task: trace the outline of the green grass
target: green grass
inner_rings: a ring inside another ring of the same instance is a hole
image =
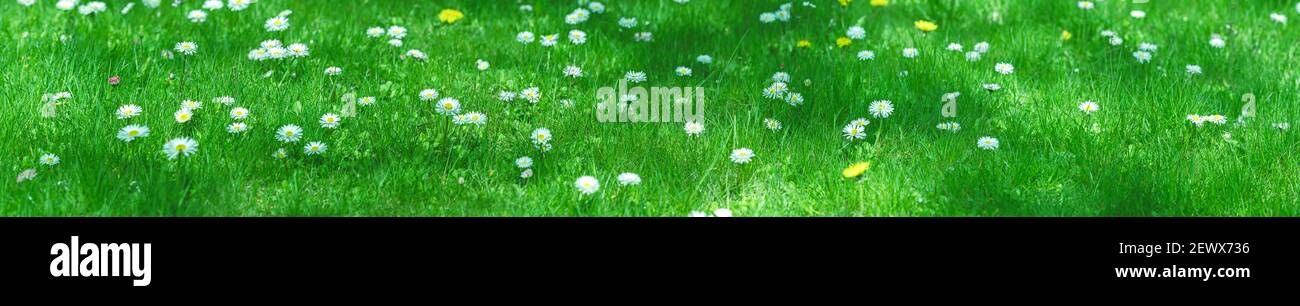
[[[577,1],[528,1],[536,11],[521,12],[516,1],[260,1],[244,11],[213,11],[204,23],[190,23],[184,15],[203,1],[151,9],[138,5],[126,16],[118,12],[126,1],[109,1],[109,11],[92,17],[56,10],[51,0],[34,6],[0,3],[0,67],[3,77],[0,99],[0,171],[13,175],[32,167],[40,173],[33,181],[0,184],[0,216],[388,216],[685,216],[688,212],[728,208],[744,216],[1300,216],[1300,166],[1295,132],[1272,128],[1273,122],[1295,122],[1300,80],[1297,24],[1281,25],[1268,18],[1274,11],[1300,22],[1294,3],[1286,1],[1098,1],[1094,11],[1079,10],[1073,1],[896,1],[874,8],[865,0],[841,8],[835,1],[816,1],[817,9],[795,5],[790,23],[760,24],[758,14],[776,10],[780,2],[743,0],[607,1],[608,11],[580,25],[565,25],[563,16],[579,6]],[[600,124],[593,113],[598,87],[613,86],[630,70],[646,71],[649,86],[701,86],[707,89],[705,134],[687,138],[680,123]],[[433,88],[490,117],[486,127],[456,127],[415,96],[422,88]],[[312,56],[294,61],[254,62],[246,54],[266,38],[309,44]],[[869,101],[892,99],[897,110],[887,119],[872,118],[866,141],[846,142],[839,129],[854,118],[867,117]],[[1188,114],[1221,114],[1237,119],[1245,92],[1258,95],[1258,117],[1240,125],[1194,127],[1183,118]],[[315,123],[322,114],[339,111],[341,95],[352,92],[380,100],[332,131]],[[798,108],[760,95],[776,71],[787,71],[808,101]],[[274,140],[273,131],[285,123],[304,126],[307,141],[321,140],[331,147],[323,156],[303,156],[302,142],[286,145]],[[248,134],[227,134],[229,107],[210,102],[223,95],[252,110]],[[939,131],[941,94],[959,90],[959,133]],[[401,49],[364,35],[368,26],[404,25],[410,32]],[[200,142],[197,155],[170,161],[160,150],[165,140],[185,136]],[[541,87],[542,103],[498,102],[497,91]],[[970,47],[983,40],[993,46],[978,63],[943,49],[951,41]],[[562,42],[552,49],[514,41],[519,32],[561,33]],[[72,92],[53,119],[40,116],[42,93]],[[205,102],[192,121],[179,125],[170,117],[184,98]],[[148,125],[153,135],[127,144],[114,138],[118,129],[130,123]],[[529,143],[528,133],[541,126],[554,132],[553,150],[543,155]],[[198,54],[168,60],[159,55],[181,41],[198,42]],[[833,42],[855,23],[867,29],[867,38],[837,49]],[[596,176],[603,186],[595,195],[581,196],[572,184],[582,175]],[[266,32],[263,22],[283,10],[293,10],[286,32]],[[862,179],[843,179],[839,170],[861,160],[874,164]],[[1139,64],[1131,55],[1141,41],[1159,45],[1151,63]],[[523,181],[512,161],[523,155],[535,158],[535,176]],[[738,146],[752,148],[758,156],[750,164],[732,164],[727,155]],[[127,103],[143,106],[146,114],[129,120],[116,120],[113,110]],[[450,26],[435,17],[444,8],[461,9],[467,18]],[[641,186],[617,186],[616,175],[635,171],[645,180]],[[589,42],[576,47],[562,38],[572,28],[588,32]],[[998,137],[1002,146],[996,151],[979,150],[974,143],[981,136]],[[429,61],[400,60],[397,55],[413,47],[430,55]],[[935,21],[940,29],[924,35],[911,24],[920,19]],[[564,78],[559,71],[571,63],[586,70],[583,78]],[[1089,116],[1075,108],[1084,100],[1098,101],[1102,110]],[[637,17],[642,24],[632,31],[616,26],[619,16]],[[64,160],[53,168],[36,163],[43,153],[55,153]],[[998,75],[992,67],[1000,61],[1016,65],[1014,75]],[[1213,33],[1225,34],[1227,48],[1213,49],[1207,42]],[[763,118],[780,119],[785,129],[773,132],[762,127]],[[1101,31],[1114,30],[1126,41],[1111,47]],[[635,31],[653,31],[654,42],[633,42]],[[863,48],[876,51],[876,60],[858,61],[854,55]],[[692,66],[694,77],[676,77],[673,67]],[[1184,65],[1202,65],[1205,74],[1188,77]],[[902,48],[920,48],[918,59],[902,58]],[[278,147],[293,153],[283,161],[271,157]],[[701,53],[715,57],[711,66],[694,62]],[[334,78],[321,73],[329,65],[345,71]],[[474,70],[475,59],[490,61],[491,70]],[[1001,91],[984,92],[982,83],[1001,83]],[[1134,8],[1149,13],[1143,20],[1127,16]],[[115,74],[124,80],[115,87],[104,81]],[[564,108],[559,99],[572,99],[577,106]],[[796,48],[806,38],[813,47]]]

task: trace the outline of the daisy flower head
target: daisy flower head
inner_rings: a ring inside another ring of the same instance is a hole
[[[78,2],[77,0],[58,0],[55,5],[57,9],[67,11],[71,10],[77,6]]]
[[[590,16],[590,11],[583,8],[578,8],[569,14],[565,16],[565,22],[568,24],[577,24],[582,23],[588,20]]]
[[[246,132],[249,129],[246,123],[242,122],[235,122],[227,125],[227,131],[232,134],[238,134]]]
[[[791,13],[787,10],[779,10],[775,12],[773,12],[773,13],[776,19],[785,22],[789,21],[791,18]]]
[[[174,113],[174,118],[177,123],[185,123],[191,120],[193,115],[192,111],[187,108],[181,108]]]
[[[977,61],[981,58],[982,54],[978,52],[974,51],[970,51],[965,54],[965,57],[967,61],[973,62]]]
[[[486,61],[479,59],[480,60],[476,60],[476,69],[480,71],[484,71],[490,68],[490,63]]]
[[[285,148],[280,148],[276,150],[276,151],[272,153],[272,157],[278,159],[284,159],[288,157],[288,152]]]
[[[524,44],[530,44],[536,40],[536,35],[532,32],[525,31],[517,34],[516,36],[516,40]]]
[[[173,138],[164,144],[163,152],[168,156],[168,158],[173,160],[179,157],[188,157],[197,152],[198,143],[194,140],[187,137],[181,137],[179,138]]]
[[[235,102],[235,98],[228,96],[221,96],[223,97],[218,97],[213,99],[212,102],[214,103],[228,106],[231,105]]]
[[[645,73],[640,71],[627,71],[624,77],[628,82],[635,83],[640,83],[646,81],[647,77]]]
[[[431,101],[438,98],[439,94],[437,90],[431,89],[424,89],[417,95],[421,101]]]
[[[184,109],[195,110],[202,109],[203,105],[202,102],[194,100],[183,100],[180,105],[180,108]]]
[[[1151,53],[1144,51],[1137,51],[1133,53],[1134,58],[1140,63],[1149,63],[1152,57]]]
[[[804,103],[804,98],[800,93],[792,92],[786,95],[786,102],[792,106],[798,106]]]
[[[788,85],[783,82],[775,82],[764,89],[763,94],[766,97],[770,99],[780,99],[784,97],[788,90]]]
[[[563,73],[566,77],[575,78],[583,76],[583,70],[577,66],[569,65],[563,69]]]
[[[865,125],[859,124],[851,123],[842,128],[843,135],[847,140],[851,141],[865,139],[866,137],[865,129]]]
[[[126,119],[135,117],[139,115],[143,112],[142,108],[136,105],[132,104],[127,104],[119,107],[116,111],[116,115],[118,119]]]
[[[685,133],[689,136],[697,136],[701,134],[705,131],[705,126],[701,122],[695,121],[689,121],[684,124],[684,129]]]
[[[587,40],[587,35],[585,32],[578,30],[572,30],[568,33],[568,37],[571,43],[575,45],[580,45],[584,44]]]
[[[335,67],[331,66],[332,67],[329,67],[324,70],[324,74],[328,76],[336,76],[341,74],[343,70],[339,67]]]
[[[775,119],[771,118],[766,118],[763,123],[765,128],[775,131],[780,130],[782,129],[782,125],[781,122]]]
[[[714,63],[713,62],[713,57],[709,55],[705,54],[706,55],[701,55],[697,56],[696,61],[702,64],[706,64],[706,65]]]
[[[1008,63],[997,63],[995,66],[995,71],[1001,74],[1005,75],[1009,75],[1013,73],[1014,73],[1014,66]]]
[[[94,2],[90,2],[86,4],[79,7],[78,10],[82,15],[88,15],[97,14],[103,12],[107,9],[107,5],[103,2],[96,1]]]
[[[60,158],[57,155],[48,153],[43,155],[39,159],[39,163],[46,166],[52,166],[56,165],[60,162]]]
[[[31,6],[35,4],[36,0],[18,0],[17,3],[24,6]]]
[[[510,91],[500,91],[498,95],[498,98],[500,101],[507,102],[513,101],[517,96],[516,92]]]
[[[594,193],[598,191],[600,187],[598,180],[594,177],[590,176],[583,176],[576,179],[574,184],[581,194],[585,195],[589,195]]]
[[[206,11],[200,10],[192,10],[185,15],[191,22],[196,23],[200,23],[205,22],[208,15]]]
[[[902,55],[906,58],[914,58],[918,56],[919,54],[919,50],[915,48],[906,48],[902,50]]]
[[[231,110],[229,114],[232,119],[237,120],[243,120],[247,118],[250,114],[249,110],[243,107],[236,107]]]
[[[291,143],[296,142],[302,138],[303,131],[301,127],[296,125],[290,124],[289,125],[285,125],[279,128],[276,132],[275,138],[279,141],[287,143]]]
[[[606,8],[604,4],[600,2],[592,2],[588,3],[588,8],[589,8],[591,12],[599,14],[604,13]]]
[[[1139,50],[1141,51],[1154,52],[1158,50],[1158,45],[1146,42],[1144,42],[1139,44]]]
[[[270,58],[269,50],[262,48],[251,50],[247,56],[249,60],[258,61],[262,61]]]
[[[951,43],[947,45],[946,49],[950,51],[957,52],[962,52],[964,47],[960,44],[958,43]]]
[[[550,34],[548,35],[543,35],[540,42],[540,45],[544,47],[550,47],[556,45],[558,42],[558,34]]]
[[[384,28],[380,27],[372,27],[367,29],[366,34],[368,37],[375,38],[383,36],[386,32]]]
[[[875,58],[875,54],[874,51],[870,50],[863,50],[857,53],[857,57],[858,59],[863,61],[870,60]]]
[[[1138,10],[1134,10],[1130,12],[1130,16],[1133,18],[1137,19],[1141,19],[1146,17],[1146,12],[1144,11]]]
[[[1113,36],[1109,38],[1108,43],[1113,46],[1117,46],[1122,45],[1124,41],[1121,37],[1117,36]]]
[[[476,126],[482,126],[487,122],[487,117],[485,114],[478,112],[470,112],[465,114],[464,113],[465,117],[466,123],[472,124]]]
[[[870,124],[870,120],[869,120],[865,118],[858,118],[856,119],[851,121],[849,125],[855,125],[866,126]]]
[[[390,39],[388,42],[388,44],[394,47],[402,47],[403,45],[403,41],[399,39]]]
[[[139,125],[129,125],[119,130],[116,137],[124,142],[131,142],[137,138],[146,137],[149,135],[150,131],[147,126]]]
[[[1198,75],[1202,73],[1202,69],[1201,66],[1197,65],[1186,65],[1185,69],[1187,74],[1192,75]]]
[[[620,184],[624,186],[640,185],[641,179],[638,174],[629,172],[625,172],[618,175],[617,179]]]
[[[684,66],[680,66],[674,69],[675,73],[679,76],[683,76],[683,77],[692,75],[692,69],[689,68]]]
[[[770,12],[760,13],[759,18],[760,22],[765,23],[770,23],[775,22],[777,18],[775,14]]]
[[[208,0],[203,3],[202,8],[208,10],[218,10],[224,8],[225,6],[222,1],[218,0]]]
[[[1215,48],[1223,48],[1226,46],[1226,42],[1222,37],[1221,35],[1217,34],[1212,34],[1211,38],[1209,42],[1210,45]]]
[[[340,125],[341,121],[341,117],[333,113],[328,113],[319,118],[319,122],[322,128],[331,129],[335,129]]]
[[[240,11],[245,9],[249,7],[254,0],[227,0],[227,6],[233,11]]]
[[[1077,3],[1077,7],[1084,10],[1092,10],[1095,6],[1094,2],[1088,1],[1080,1]]]
[[[1186,116],[1186,120],[1187,120],[1195,126],[1197,127],[1201,127],[1206,121],[1206,117],[1196,114],[1190,114]]]
[[[954,133],[959,131],[961,127],[959,123],[955,122],[945,122],[938,124],[936,127],[937,129],[952,132]]]
[[[1099,109],[1099,105],[1092,101],[1085,101],[1078,105],[1079,110],[1089,115],[1098,111]]]
[[[295,43],[288,46],[287,49],[290,56],[297,57],[305,57],[310,55],[310,51],[307,45],[300,43]]]
[[[618,25],[621,27],[630,29],[636,27],[638,24],[638,20],[634,17],[621,17],[618,21]]]
[[[451,97],[441,98],[437,103],[437,107],[436,111],[440,114],[450,116],[455,115],[459,113],[461,109],[461,105],[459,100]]]
[[[747,148],[739,148],[732,151],[729,157],[732,162],[738,164],[745,164],[750,162],[755,157],[755,153],[751,149]]]
[[[651,32],[639,32],[634,34],[634,40],[640,42],[648,42],[653,41],[653,33]]]
[[[977,147],[981,149],[988,150],[994,150],[998,149],[999,145],[999,139],[987,136],[982,136],[977,141]]]
[[[189,41],[183,41],[176,44],[174,48],[177,52],[183,55],[192,55],[196,54],[198,46],[196,43]]]
[[[865,39],[866,33],[865,29],[863,27],[855,25],[848,28],[846,32],[846,37],[847,37],[853,40],[860,40]]]
[[[423,52],[420,50],[416,49],[412,49],[407,51],[404,55],[406,57],[412,58],[418,60],[425,60],[427,59],[427,55]]]
[[[990,48],[990,44],[987,42],[980,42],[973,46],[972,50],[976,52],[982,53],[986,53],[988,52]]]
[[[538,103],[540,100],[542,95],[538,87],[532,87],[524,89],[520,92],[519,96],[526,100],[527,100],[531,103]]]
[[[545,144],[552,140],[552,135],[548,128],[538,128],[532,132],[530,137],[535,144]]]
[[[407,30],[405,27],[393,25],[386,29],[386,35],[394,39],[403,39],[407,34]]]
[[[514,162],[517,167],[522,169],[531,168],[533,164],[533,160],[529,157],[528,156],[524,156],[517,159]]]
[[[324,153],[328,148],[327,144],[317,141],[313,141],[304,146],[304,153],[309,156],[318,155]]]
[[[370,96],[366,96],[368,97],[363,97],[358,99],[357,101],[358,105],[363,106],[369,106],[374,105],[377,101],[376,97]]]
[[[785,83],[790,81],[791,77],[788,73],[784,72],[775,72],[771,78],[773,82]]]
[[[1206,116],[1206,121],[1219,125],[1223,125],[1226,124],[1226,117],[1222,115],[1218,115],[1216,114],[1217,115],[1212,115]]]
[[[266,20],[265,24],[266,31],[273,32],[286,30],[289,26],[289,21],[287,17],[283,16],[277,16]]]
[[[894,106],[893,106],[891,101],[887,100],[878,100],[872,102],[869,106],[869,111],[873,117],[880,118],[887,118],[891,115],[894,110]]]

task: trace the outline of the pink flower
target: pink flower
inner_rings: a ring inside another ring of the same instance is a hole
[[[120,76],[112,76],[107,80],[110,85],[115,86],[119,84],[121,80]]]

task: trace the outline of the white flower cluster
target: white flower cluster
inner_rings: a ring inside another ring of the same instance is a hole
[[[295,43],[285,46],[278,40],[273,39],[261,42],[260,47],[250,51],[248,55],[248,60],[259,61],[293,58],[302,58],[310,55],[310,50],[308,46],[302,43]]]
[[[788,22],[791,18],[791,12],[792,4],[786,3],[781,5],[777,11],[773,12],[766,12],[759,15],[760,22],[765,23],[772,23],[778,21],[784,22]]]
[[[784,72],[776,72],[771,78],[772,83],[763,90],[763,96],[769,99],[778,100],[782,100],[792,106],[801,106],[805,101],[804,97],[800,93],[791,91],[789,83],[791,78],[789,74]]]

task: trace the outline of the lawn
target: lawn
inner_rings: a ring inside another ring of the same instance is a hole
[[[533,1],[261,0],[250,4],[173,1],[106,1],[102,12],[85,0],[65,12],[52,0],[0,2],[1,138],[0,170],[18,179],[0,185],[0,216],[675,216],[727,214],[740,216],[1300,216],[1300,139],[1290,128],[1300,96],[1299,4],[1287,1],[1101,1],[985,0],[795,1],[717,0],[607,0],[600,11],[591,1]],[[702,133],[688,133],[684,122],[619,123],[598,121],[599,89],[633,77],[628,72],[642,72],[645,87],[700,87],[706,98]],[[440,109],[446,97],[459,101],[458,115],[479,114],[480,123]],[[149,128],[148,136],[118,135],[129,126]],[[944,94],[955,93],[955,118],[945,110]],[[543,127],[550,134],[541,145],[535,135]],[[870,163],[859,175],[845,167]],[[436,99],[421,95],[425,89],[437,90]]]

